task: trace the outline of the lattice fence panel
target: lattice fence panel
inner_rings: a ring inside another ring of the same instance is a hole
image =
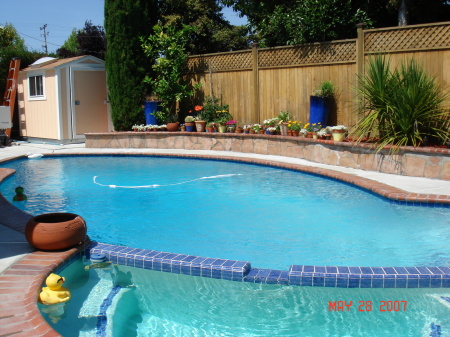
[[[301,46],[269,49],[259,49],[259,67],[291,66],[307,64],[328,63],[351,61],[356,61],[356,44],[354,40],[347,40],[349,41],[327,43],[307,44]]]
[[[204,56],[194,56],[189,58],[188,63],[188,69],[190,73],[194,73],[203,72],[209,71],[210,67],[213,72],[222,71],[233,70],[252,69],[252,54],[251,50],[251,51],[222,54],[211,54]]]
[[[450,24],[447,24],[439,26],[417,27],[389,30],[385,30],[373,32],[367,32],[365,35],[365,52],[369,53],[374,52],[386,52],[398,50],[417,50],[444,47],[450,48]]]

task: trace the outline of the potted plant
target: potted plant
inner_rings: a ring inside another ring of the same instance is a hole
[[[195,121],[196,131],[199,132],[204,132],[205,130],[206,122],[203,117],[201,113],[198,113],[196,117],[195,116]]]
[[[214,127],[215,123],[214,122],[210,122],[206,124],[206,131],[212,133],[214,132]]]
[[[233,133],[235,132],[237,121],[233,120],[230,120],[226,122],[227,130],[228,132]]]
[[[316,123],[310,124],[312,123],[308,123],[304,126],[307,131],[307,135],[306,138],[314,138],[314,135],[317,135],[317,132],[322,129],[322,127],[321,123]]]
[[[195,118],[192,116],[188,116],[186,117],[185,118],[185,123],[186,131],[189,132],[194,132],[195,130]]]
[[[345,135],[347,131],[347,127],[343,125],[336,125],[338,126],[334,126],[330,127],[330,128],[332,135],[334,141],[343,141],[345,137]]]
[[[317,91],[316,89],[311,97],[310,95],[310,114],[309,121],[311,124],[315,123],[319,123],[322,125],[327,125],[329,113],[333,97],[334,97],[335,89],[333,83],[330,81],[322,81]]]
[[[288,131],[291,131],[291,135],[294,136],[299,136],[299,133],[302,128],[302,123],[300,122],[294,121],[290,121],[288,125]]]
[[[186,127],[185,124],[181,124],[180,127],[180,131],[185,132],[186,131]]]
[[[275,135],[277,131],[277,128],[275,126],[271,126],[267,128],[266,129],[266,134]]]
[[[172,113],[168,115],[166,119],[166,124],[167,130],[171,132],[178,131],[179,128],[178,115],[174,113]]]
[[[237,123],[235,132],[238,133],[243,133],[243,129],[242,125],[238,124]]]
[[[285,135],[284,136],[288,135],[288,130],[287,125],[289,124],[288,122],[290,119],[290,115],[289,111],[285,110],[286,111],[280,111],[278,116],[277,117],[277,118],[279,122],[281,135]]]

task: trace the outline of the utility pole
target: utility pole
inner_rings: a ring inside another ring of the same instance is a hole
[[[47,39],[46,38],[49,33],[46,32],[46,30],[47,24],[44,24],[43,27],[39,27],[41,28],[39,29],[44,31],[43,37],[44,37],[45,44],[42,46],[45,48],[45,52],[48,56],[47,42]]]

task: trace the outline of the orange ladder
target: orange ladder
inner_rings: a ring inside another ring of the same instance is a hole
[[[15,104],[16,95],[17,93],[18,79],[20,67],[20,57],[11,59],[8,73],[4,96],[3,97],[2,106],[9,106],[11,115],[11,122],[13,119]],[[11,136],[11,128],[5,130],[5,134],[9,137]]]

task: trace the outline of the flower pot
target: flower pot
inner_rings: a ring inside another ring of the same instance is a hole
[[[318,135],[314,133],[313,135],[313,139],[318,139]]]
[[[333,130],[332,134],[333,140],[336,141],[340,142],[344,140],[345,136],[345,132],[334,132]]]
[[[193,122],[187,122],[185,123],[186,131],[189,132],[194,132],[195,130],[195,123]]]
[[[157,120],[155,114],[155,112],[160,111],[161,111],[161,108],[159,104],[162,102],[158,101],[145,101],[144,104],[144,111],[146,123],[148,125],[153,125],[157,124]]]
[[[166,128],[167,126],[167,131],[171,132],[178,131],[179,127],[179,124],[177,123],[167,123]]]
[[[81,217],[75,214],[69,213],[50,213],[37,216],[32,218],[27,222],[25,230],[25,235],[28,242],[37,249],[48,250],[58,250],[70,248],[82,242],[85,238],[87,230],[85,220]]]
[[[255,134],[255,130],[251,129],[249,131],[250,134]]]
[[[219,128],[218,129],[220,133],[225,133],[227,128],[226,125],[221,125],[217,127]]]
[[[234,133],[236,128],[234,127],[236,126],[227,126],[227,132],[232,133]]]
[[[286,136],[288,135],[288,129],[287,127],[288,123],[281,123],[280,125],[280,129],[281,135]]]
[[[265,130],[264,129],[260,129],[259,132],[259,134],[264,134],[265,132]]]
[[[306,138],[313,138],[313,136],[314,132],[307,132]]]
[[[213,133],[214,132],[214,128],[210,127],[212,128],[206,128],[206,132]]]
[[[236,128],[235,132],[238,133],[243,133],[243,129],[238,127],[239,128]]]
[[[299,135],[299,130],[291,130],[292,132],[292,136],[294,136],[298,137]]]
[[[329,112],[330,108],[332,102],[330,97],[310,96],[310,113],[309,122],[310,124],[319,123],[323,126],[327,125]]]
[[[205,131],[206,121],[196,121],[195,123],[197,133],[198,132],[203,132]]]

